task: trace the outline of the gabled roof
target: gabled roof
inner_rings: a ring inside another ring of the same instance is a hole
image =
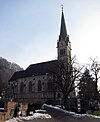
[[[26,70],[22,71],[15,72],[14,74],[9,81],[14,81],[21,78],[29,77],[41,75],[45,75],[46,73],[50,73],[49,74],[53,72],[55,70],[57,70],[57,66],[58,60],[51,60],[53,61],[44,62],[30,65]]]
[[[52,69],[53,70],[56,65],[57,65],[57,61],[59,60],[53,60],[51,61],[40,63],[30,65],[26,70],[27,73],[31,76],[32,75],[36,76],[39,75],[43,75],[47,73],[50,73]]]

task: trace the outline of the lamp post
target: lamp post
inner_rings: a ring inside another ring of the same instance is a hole
[[[26,91],[26,84],[23,85],[24,89],[23,92],[24,90],[24,99],[23,99],[25,103],[25,101],[26,97],[25,99]]]
[[[42,97],[44,103],[44,87],[45,83],[43,81],[42,86]]]
[[[14,84],[12,82],[11,87],[11,98],[13,101],[14,95]]]
[[[12,88],[11,93],[11,99],[16,100],[17,87],[17,80],[15,83],[14,81],[11,85],[11,90]]]
[[[16,91],[15,95],[16,93],[16,101],[18,98],[18,81],[16,81],[16,88],[15,93]]]

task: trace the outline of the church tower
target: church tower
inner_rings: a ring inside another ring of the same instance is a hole
[[[61,60],[65,62],[66,63],[70,63],[71,61],[71,44],[69,40],[69,35],[67,33],[65,21],[64,17],[63,6],[62,8],[61,22],[60,33],[59,38],[57,44],[57,48],[58,58],[59,62]]]

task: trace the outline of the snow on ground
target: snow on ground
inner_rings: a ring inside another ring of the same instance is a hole
[[[21,122],[22,120],[18,118],[13,118],[11,119],[10,119],[4,122]]]
[[[43,105],[46,107],[50,109],[53,109],[52,113],[53,112],[54,115],[55,111],[57,112],[57,116],[59,116],[60,112],[61,112],[65,113],[67,117],[70,116],[70,117],[81,118],[81,117],[84,118],[88,117],[89,118],[96,118],[100,119],[100,116],[96,116],[87,114],[77,114],[73,112],[66,111],[60,108],[48,105]],[[27,120],[40,119],[45,119],[52,118],[50,115],[44,112],[45,113],[34,113],[33,116],[22,117],[16,118],[11,119],[4,122],[21,122],[23,120]],[[60,111],[57,111],[58,110]]]
[[[44,109],[45,107],[46,111],[50,112],[49,115],[51,113],[52,114],[51,112],[53,111],[53,114],[55,114],[54,112],[58,113],[57,116],[59,113],[59,116],[61,112],[62,113],[66,115],[67,116],[72,116],[78,118],[82,118],[80,117],[84,118],[82,117],[95,118],[99,118],[100,120],[100,116],[98,116],[87,114],[78,114],[74,112],[67,111],[58,107],[52,106],[53,105],[48,105],[44,104]],[[51,110],[50,111],[50,109],[51,109]],[[61,115],[62,115],[62,114],[61,113]]]
[[[35,112],[33,116],[23,117],[21,118],[24,120],[28,120],[39,119],[43,119],[50,118],[52,117],[48,114],[36,113]]]
[[[33,116],[22,117],[18,118],[14,118],[6,121],[7,122],[19,122],[23,120],[27,120],[40,119],[45,119],[50,118],[52,117],[48,114],[36,113],[34,113]]]

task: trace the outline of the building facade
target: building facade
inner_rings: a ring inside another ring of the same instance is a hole
[[[69,40],[69,37],[67,33],[66,26],[65,22],[63,8],[62,10],[61,23],[60,32],[59,39],[58,37],[57,44],[57,60],[53,60],[45,62],[34,64],[30,65],[27,69],[23,71],[15,72],[13,76],[10,78],[9,83],[9,91],[8,93],[9,99],[12,99],[19,102],[40,102],[40,101],[44,103],[51,100],[54,101],[59,102],[62,96],[62,95],[59,91],[54,88],[54,84],[56,79],[52,73],[50,73],[54,70],[58,70],[57,69],[56,65],[60,60],[67,64],[71,62],[71,44]]]

